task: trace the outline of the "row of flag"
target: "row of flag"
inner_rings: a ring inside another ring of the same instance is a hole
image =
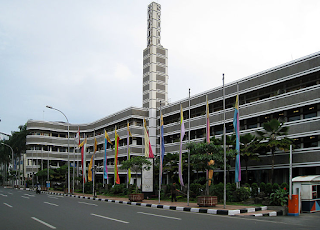
[[[235,182],[241,182],[240,150],[239,137],[239,106],[238,95],[236,99],[234,117],[233,123],[236,135],[236,148],[237,156],[236,154],[235,173]],[[180,140],[179,163],[178,172],[179,170],[179,183],[184,187],[183,176],[182,143],[186,132],[183,117],[183,109],[181,104],[180,109]],[[160,130],[160,180],[162,183],[163,165],[163,161],[165,152],[164,141],[164,133],[163,128],[164,124],[162,115],[161,113]],[[79,129],[76,138],[79,147],[81,147],[81,158],[83,173],[83,182],[86,183],[86,163],[85,165],[87,138],[80,144],[80,131]],[[118,150],[120,138],[115,128],[115,162],[114,167],[115,183],[120,185],[120,180],[118,170]],[[150,158],[154,158],[154,156],[145,119],[144,120],[144,129],[145,151],[145,157]],[[104,171],[103,175],[104,179],[108,179],[107,154],[107,145],[112,143],[106,131],[105,132],[104,167]],[[209,109],[208,100],[206,100],[206,139],[207,143],[210,143],[210,130]],[[94,164],[94,157],[97,150],[97,141],[95,138],[94,148],[94,152],[91,158],[88,171],[88,181],[92,181],[92,168]],[[132,137],[129,127],[129,123],[127,123],[127,159],[130,160],[130,137]],[[209,180],[209,185],[211,184],[211,180],[213,176],[213,170],[210,170],[206,173]],[[127,172],[127,182],[130,183],[131,179],[131,173],[130,168]],[[211,160],[208,164],[213,165],[215,161]]]
[[[235,182],[240,182],[241,180],[241,173],[240,158],[239,123],[239,105],[238,94],[236,98],[234,117],[233,121],[233,125],[235,130],[236,138],[236,149],[237,155],[236,153],[235,170]],[[179,182],[181,186],[184,186],[182,171],[183,173],[182,147],[182,143],[185,133],[185,128],[183,118],[183,113],[182,104],[180,107],[180,124],[181,128],[180,135],[180,140],[179,163],[178,171],[179,175]],[[208,100],[206,97],[206,142],[210,144],[210,128],[209,111],[209,107]],[[162,169],[164,150],[164,145],[162,146],[161,144],[160,153],[161,159],[160,166],[160,172],[162,178]],[[210,187],[211,183],[213,176],[213,170],[210,170],[206,172],[208,180],[209,180],[209,185]],[[161,138],[163,144],[163,119],[161,114]],[[214,160],[210,160],[207,165],[214,165]],[[213,153],[208,153],[211,154]]]
[[[92,154],[88,170],[88,180],[86,173],[86,164],[87,142],[87,138],[80,144],[80,130],[79,128],[75,139],[77,143],[79,148],[81,148],[81,162],[83,174],[83,183],[92,181],[93,176],[92,173],[92,169],[94,165],[94,160],[95,154],[97,150],[97,141],[95,137],[94,142],[94,153]],[[118,171],[118,150],[120,138],[115,128],[115,160],[114,167],[115,183],[120,185],[120,179]],[[149,135],[146,123],[144,119],[144,128],[145,150],[145,157],[150,158],[154,158],[152,147],[150,142]],[[104,167],[103,178],[107,180],[108,178],[107,155],[108,143],[112,145],[113,144],[110,139],[105,129],[105,138],[104,159],[103,163]],[[130,160],[130,137],[132,137],[129,127],[129,123],[127,123],[127,159]],[[130,183],[131,179],[131,171],[132,170],[128,169],[127,174],[127,182]]]

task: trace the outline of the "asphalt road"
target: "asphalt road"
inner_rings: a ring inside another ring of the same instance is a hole
[[[280,229],[320,229],[320,213],[308,214],[303,214],[298,217],[247,217],[227,216],[207,214],[185,212],[127,205],[95,200],[44,194],[35,194],[35,192],[22,190],[8,189],[0,187],[0,230],[28,229],[32,230],[43,229],[60,229],[75,230],[90,229],[96,230],[103,229],[145,230],[172,229],[176,230],[183,229],[246,229],[250,230],[263,229],[271,230]]]

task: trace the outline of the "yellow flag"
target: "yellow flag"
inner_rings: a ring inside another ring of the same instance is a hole
[[[97,141],[95,137],[94,150],[94,154],[97,150]]]
[[[91,182],[92,180],[92,172],[93,162],[94,154],[93,154],[90,161],[88,172],[88,182]]]
[[[109,136],[105,130],[105,139],[107,139],[107,140],[111,145],[112,143],[110,139]]]

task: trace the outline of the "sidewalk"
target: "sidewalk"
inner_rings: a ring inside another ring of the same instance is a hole
[[[92,194],[88,194],[76,193],[68,195],[57,191],[50,191],[48,192],[44,191],[43,193],[68,196],[73,197],[103,201],[123,204],[132,205],[144,206],[146,207],[167,209],[181,211],[204,213],[222,215],[232,215],[245,216],[274,216],[283,215],[281,211],[267,210],[267,206],[262,206],[258,207],[254,206],[229,205],[226,205],[225,209],[223,205],[219,204],[214,207],[200,207],[195,203],[189,203],[189,205],[185,202],[173,202],[167,201],[157,200],[152,200],[146,199],[140,202],[130,202],[128,198],[122,197],[114,197],[102,195],[98,195],[95,199]]]

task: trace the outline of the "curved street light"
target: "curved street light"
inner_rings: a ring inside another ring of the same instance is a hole
[[[12,167],[14,170],[14,156],[13,158],[14,153],[12,147],[9,145],[4,143],[0,143],[10,148],[12,153]],[[14,189],[14,180],[12,180],[12,185]]]
[[[69,126],[70,126],[67,116],[61,111],[57,109],[47,105],[46,108],[52,109],[57,111],[64,115],[65,119],[66,118],[68,126],[68,194],[70,194],[70,165],[69,150]]]

